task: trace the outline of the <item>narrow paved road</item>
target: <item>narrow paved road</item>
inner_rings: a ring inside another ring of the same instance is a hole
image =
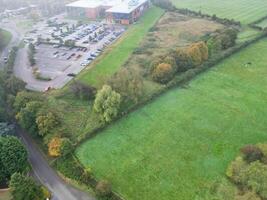
[[[69,185],[64,182],[48,164],[47,162],[38,148],[33,140],[28,136],[26,132],[21,129],[20,127],[16,127],[16,131],[19,138],[20,137],[24,143],[28,151],[29,155],[29,160],[32,166],[34,174],[39,180],[43,185],[44,185],[51,191],[53,196],[52,200],[95,200],[94,197],[89,197],[89,195],[76,189]]]
[[[9,52],[12,48],[12,47],[16,46],[20,43],[21,35],[19,31],[17,30],[15,25],[11,23],[7,24],[1,24],[0,22],[0,28],[1,28],[11,33],[12,37],[10,42],[6,48],[5,48],[0,56],[0,70],[3,66],[4,68],[4,58],[7,57],[8,57]]]

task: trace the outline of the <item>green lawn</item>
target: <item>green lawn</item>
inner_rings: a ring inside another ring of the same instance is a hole
[[[237,43],[239,44],[247,41],[252,40],[260,35],[262,33],[259,30],[255,29],[252,28],[247,26],[243,26],[241,31],[238,34]]]
[[[263,28],[267,28],[267,19],[264,20],[257,24],[259,27]]]
[[[127,60],[136,47],[138,47],[143,38],[147,33],[152,26],[156,23],[163,13],[163,10],[155,7],[152,7],[141,19],[137,24],[131,26],[119,41],[114,45],[110,47],[107,51],[99,60],[95,65],[88,67],[91,68],[86,70],[81,73],[81,75],[77,78],[84,82],[93,85],[98,86],[105,81],[107,77],[109,77],[117,71]]]
[[[10,41],[12,37],[11,33],[2,29],[0,29],[0,41],[1,39],[0,44],[0,54],[2,50],[7,46]]]
[[[204,13],[212,14],[216,14],[218,16],[223,18],[234,19],[240,21],[244,24],[247,24],[257,20],[262,17],[267,15],[267,1],[265,0],[172,0],[173,3],[179,8],[186,8],[191,9],[197,11],[201,10]]]
[[[114,190],[120,193],[125,199],[132,200],[140,199],[145,200],[157,199],[168,200],[178,199],[183,200],[200,199],[215,179],[221,179],[225,172],[226,167],[238,152],[239,148],[246,144],[266,141],[267,137],[267,56],[267,38],[235,55],[213,68],[208,72],[199,76],[188,85],[187,89],[173,89],[150,104],[115,123],[94,138],[81,145],[76,152],[81,162],[86,166],[91,168],[98,179],[108,179],[112,183]],[[245,64],[249,62],[253,64],[249,66]]]

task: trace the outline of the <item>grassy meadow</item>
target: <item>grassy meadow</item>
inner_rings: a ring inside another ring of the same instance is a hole
[[[267,39],[264,39],[227,59],[210,70],[190,82],[186,87],[173,89],[148,105],[124,118],[110,126],[104,131],[83,144],[77,149],[76,154],[85,167],[91,167],[98,179],[107,179],[112,183],[113,189],[128,200],[141,199],[145,200],[158,199],[170,200],[174,199],[193,200],[202,198],[214,181],[223,177],[227,166],[243,145],[267,141],[267,109],[266,105],[267,99],[267,47]]]
[[[243,24],[248,24],[257,20],[261,18],[262,17],[267,15],[267,1],[265,0],[252,0],[254,1],[248,0],[204,0],[172,0],[173,3],[179,8],[186,8],[191,9],[197,11],[202,11],[203,13],[212,14],[210,15],[216,14],[218,17],[238,20],[239,21]]]
[[[103,56],[102,56],[92,65],[88,66],[88,69],[86,69],[79,75],[78,79],[88,84],[96,86],[101,86],[105,80],[116,72],[127,60],[136,47],[137,48],[145,35],[147,34],[149,30],[157,21],[161,17],[163,13],[162,9],[156,7],[152,7],[141,19],[137,24],[131,26],[121,38],[105,52]]]

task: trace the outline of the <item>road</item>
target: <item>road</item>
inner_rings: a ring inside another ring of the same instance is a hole
[[[35,143],[32,138],[28,136],[28,134],[19,127],[16,127],[17,131],[16,131],[19,138],[21,138],[25,145],[28,151],[29,157],[29,162],[31,163],[34,174],[42,184],[46,186],[52,193],[53,198],[51,199],[54,200],[95,200],[95,198],[93,197],[89,197],[89,194],[84,193],[65,183],[49,165],[45,159]]]
[[[11,33],[12,37],[10,42],[6,48],[4,50],[0,56],[0,69],[4,67],[4,58],[7,57],[8,57],[9,51],[10,49],[11,51],[12,47],[17,46],[20,42],[21,36],[20,32],[16,27],[16,25],[11,22],[7,24],[1,23],[0,24],[0,28],[1,28]]]

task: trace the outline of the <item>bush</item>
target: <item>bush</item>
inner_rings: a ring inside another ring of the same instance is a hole
[[[251,191],[246,191],[245,193],[241,195],[241,194],[236,195],[235,200],[261,200],[261,199],[255,192]]]
[[[263,164],[258,161],[254,162],[252,162],[246,169],[242,171],[241,175],[242,179],[241,178],[242,182],[241,183],[243,187],[245,187],[249,189],[251,189],[261,196],[264,200],[265,199],[267,198],[267,166]]]
[[[154,81],[161,83],[163,83],[163,84],[168,82],[173,78],[174,74],[174,70],[170,64],[166,63],[161,63],[157,66],[156,66],[152,72],[152,77]]]
[[[63,138],[61,142],[60,152],[61,156],[65,157],[66,156],[70,153],[73,152],[74,148],[73,144],[71,142],[68,138]]]
[[[41,187],[42,186],[37,185],[32,178],[24,176],[24,175],[17,173],[16,173],[12,175],[10,183],[11,193],[14,200],[43,200],[45,199],[45,195]]]
[[[234,46],[236,43],[237,36],[238,32],[236,29],[230,28],[225,29],[219,30],[213,34],[207,42],[209,48],[209,52],[212,54],[216,53],[222,50],[225,50],[229,48]]]
[[[76,159],[73,155],[69,154],[67,158],[65,157],[61,157],[57,159],[55,163],[54,163],[57,170],[65,176],[69,178],[74,180],[83,182],[85,184],[89,185],[91,180],[91,170],[85,170]]]
[[[105,180],[102,180],[98,182],[96,186],[96,195],[101,198],[108,197],[110,196],[112,191],[111,190],[111,186],[109,182]]]
[[[227,177],[229,177],[232,181],[236,183],[240,183],[241,181],[241,175],[240,175],[243,169],[244,170],[247,166],[246,162],[241,158],[243,157],[238,157],[233,161],[232,161],[230,165],[228,167],[226,173]]]
[[[243,155],[245,160],[249,163],[259,160],[261,160],[263,158],[263,154],[260,148],[256,146],[252,145],[248,145],[244,147],[240,149],[240,150]]]

